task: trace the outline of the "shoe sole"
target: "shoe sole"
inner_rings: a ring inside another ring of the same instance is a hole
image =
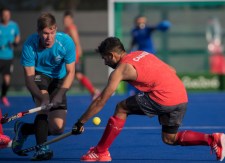
[[[111,162],[113,160],[79,160],[82,162]]]
[[[224,161],[223,160],[225,156],[225,134],[222,134],[220,141],[221,141],[222,151],[220,161]]]
[[[82,160],[82,159],[79,161],[86,162],[108,162],[112,161],[111,157],[110,159],[104,159],[96,160],[92,159]]]

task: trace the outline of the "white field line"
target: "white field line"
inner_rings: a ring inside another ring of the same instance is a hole
[[[225,126],[181,126],[180,129],[205,129],[203,130],[212,129],[225,129]],[[147,127],[143,126],[136,126],[134,127],[124,127],[123,130],[156,130],[161,129],[161,126],[148,126],[150,127],[146,126]],[[95,126],[93,127],[85,127],[85,130],[101,130],[105,129],[105,127],[101,127]],[[4,131],[11,131],[15,129],[12,128],[4,128]],[[71,129],[70,127],[66,127],[65,130],[69,131]]]
[[[180,127],[180,129],[225,129],[225,126],[182,126],[184,127]],[[124,127],[123,130],[156,130],[161,129],[161,126],[150,126],[148,127],[149,126],[144,127],[146,126],[139,127],[141,126],[136,126],[134,127]],[[101,129],[99,130],[104,129],[106,128],[104,127],[99,127],[95,126],[97,127],[86,127],[84,128],[90,130],[94,130]]]

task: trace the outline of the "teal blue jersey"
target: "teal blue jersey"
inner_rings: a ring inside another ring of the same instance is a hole
[[[75,62],[76,53],[75,52],[75,46],[73,41],[71,37],[65,33],[57,32],[55,37],[55,41],[52,47],[50,48],[40,49],[39,46],[39,42],[40,38],[38,34],[34,34],[29,37],[26,41],[23,46],[21,58],[21,64],[25,67],[35,67],[35,70],[44,74],[52,78],[55,78],[60,79],[66,76],[66,69],[65,65],[70,63]]]
[[[6,25],[0,23],[0,59],[8,60],[13,58],[14,57],[13,52],[13,48],[12,44],[14,43],[15,37],[20,35],[20,31],[18,26],[16,22],[12,21],[8,21],[10,22]]]

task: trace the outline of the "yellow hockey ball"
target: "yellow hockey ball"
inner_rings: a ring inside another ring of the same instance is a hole
[[[94,117],[92,122],[93,122],[94,125],[99,125],[101,123],[101,119],[98,117]]]

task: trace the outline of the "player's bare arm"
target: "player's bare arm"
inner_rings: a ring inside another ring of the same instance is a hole
[[[104,106],[107,101],[115,91],[121,80],[121,78],[118,72],[116,70],[112,72],[109,78],[107,86],[106,86],[102,92],[91,104],[85,113],[81,116],[80,121],[83,123],[87,122],[90,118],[99,112]]]
[[[20,35],[19,35],[15,37],[15,41],[14,41],[17,45],[19,43],[21,39]]]
[[[69,64],[66,64],[67,75],[66,76],[63,83],[62,88],[69,89],[71,86],[74,80],[75,68],[75,62],[73,62]]]
[[[25,82],[27,87],[30,91],[31,93],[34,97],[35,98],[39,101],[43,101],[43,95],[40,90],[37,86],[34,80],[35,74],[35,68],[33,67],[24,67],[25,77]]]
[[[66,76],[61,87],[55,96],[52,98],[51,103],[53,103],[53,107],[57,107],[62,104],[63,100],[63,96],[64,96],[71,86],[73,82],[74,78],[75,70],[75,62],[73,62],[69,64],[66,64],[67,75]]]
[[[121,64],[113,71],[109,77],[108,83],[106,87],[104,89],[99,97],[94,100],[85,113],[81,116],[80,121],[80,122],[84,123],[86,122],[92,117],[99,112],[103,108],[107,101],[112,95],[116,90],[120,82],[124,80],[132,80],[136,79],[137,75],[136,71],[132,65],[128,64]]]

